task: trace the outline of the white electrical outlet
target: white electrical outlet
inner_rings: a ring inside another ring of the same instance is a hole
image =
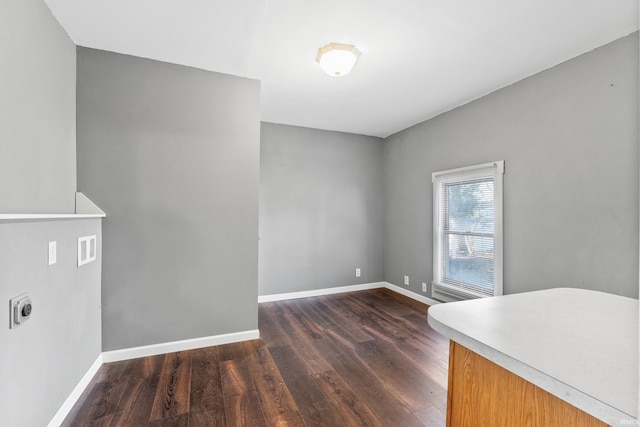
[[[78,238],[78,266],[81,266],[96,260],[96,234],[91,236],[86,236]]]
[[[426,294],[427,290],[427,284],[424,282],[422,282],[422,292],[425,292]]]
[[[356,277],[361,277],[361,270],[360,268],[356,268],[355,273]]]
[[[404,276],[404,285],[409,285],[409,276]]]
[[[48,245],[48,265],[51,265],[56,264],[57,260],[57,241],[50,241]]]

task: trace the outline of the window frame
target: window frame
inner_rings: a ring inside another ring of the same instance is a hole
[[[491,295],[482,295],[443,281],[443,251],[445,234],[442,204],[443,200],[442,193],[446,185],[469,181],[471,177],[475,179],[484,179],[491,178],[494,182],[494,230],[493,237],[494,249],[493,253],[494,261],[493,296],[502,295],[503,291],[503,188],[504,160],[481,164],[432,173],[433,195],[433,277],[431,289],[431,298],[447,302],[486,297]]]

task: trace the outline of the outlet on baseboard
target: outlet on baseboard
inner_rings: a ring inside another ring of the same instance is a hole
[[[422,292],[425,292],[426,294],[427,290],[427,284],[424,282],[422,282]]]
[[[404,276],[404,285],[407,285],[408,287],[409,283],[409,276]]]

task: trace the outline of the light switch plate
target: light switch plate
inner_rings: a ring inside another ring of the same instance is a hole
[[[51,265],[56,264],[57,260],[57,241],[50,241],[48,245],[48,265]]]

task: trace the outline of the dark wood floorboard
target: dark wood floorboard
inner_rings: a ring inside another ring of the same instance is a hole
[[[427,306],[386,289],[371,290],[259,304],[260,340],[210,347],[106,364],[102,366],[67,417],[62,426],[148,427],[323,426],[445,426],[449,341],[431,329],[427,323]]]
[[[257,340],[243,343],[249,368],[263,412],[266,424],[270,426],[300,426],[304,424],[301,414],[280,372],[267,347]]]
[[[218,354],[218,347],[210,347],[194,351],[192,361],[191,389],[190,402],[190,416],[192,424],[209,427],[224,427],[227,425],[220,369],[220,364]]]

